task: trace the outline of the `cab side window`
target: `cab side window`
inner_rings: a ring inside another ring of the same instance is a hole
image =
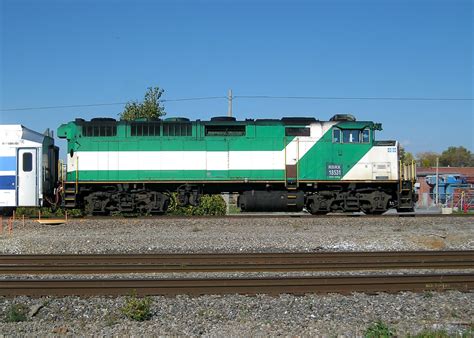
[[[341,141],[341,130],[339,129],[333,129],[333,143],[340,143]]]
[[[362,143],[370,143],[370,130],[368,129],[364,129],[362,132]]]

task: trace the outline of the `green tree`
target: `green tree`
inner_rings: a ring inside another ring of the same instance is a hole
[[[466,167],[469,166],[474,166],[474,155],[469,150],[462,146],[457,147],[451,146],[447,150],[443,151],[439,159],[440,166]]]
[[[411,162],[415,160],[415,159],[414,155],[412,153],[408,152],[407,151],[404,155],[404,159],[403,162],[408,164],[409,163],[413,163]]]
[[[410,163],[415,159],[412,153],[406,151],[404,147],[400,145],[399,152],[399,156],[402,163]]]
[[[423,152],[417,154],[417,159],[420,164],[421,167],[432,167],[436,166],[436,159],[440,156],[438,153],[432,152]]]
[[[162,105],[160,99],[164,91],[158,87],[148,87],[146,92],[144,98],[143,102],[133,101],[128,102],[125,106],[123,112],[119,114],[121,120],[133,120],[141,118],[156,119],[166,114]]]

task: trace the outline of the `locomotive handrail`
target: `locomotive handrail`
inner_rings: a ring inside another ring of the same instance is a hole
[[[409,180],[415,183],[416,179],[416,164],[414,160],[411,161],[411,163],[405,163],[400,160],[399,162],[400,168],[400,178],[399,176],[400,181],[405,181]]]
[[[75,186],[75,191],[77,194],[78,190],[78,181],[79,177],[78,162],[78,157],[76,154],[76,169]]]

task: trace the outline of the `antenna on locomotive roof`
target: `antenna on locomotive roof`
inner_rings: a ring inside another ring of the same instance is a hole
[[[230,117],[232,117],[232,99],[233,101],[232,89],[229,89],[228,94],[228,114],[226,114]]]

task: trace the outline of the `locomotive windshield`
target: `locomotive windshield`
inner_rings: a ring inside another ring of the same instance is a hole
[[[370,129],[366,128],[362,130],[356,129],[345,129],[341,130],[336,127],[333,131],[333,143],[370,143]]]

